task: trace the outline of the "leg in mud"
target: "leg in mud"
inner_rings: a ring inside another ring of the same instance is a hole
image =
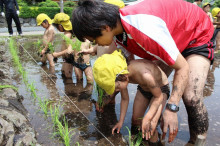
[[[141,90],[137,90],[137,92],[134,100],[133,107],[132,122],[131,132],[134,136],[135,135],[139,132],[138,129],[141,125],[143,117],[147,108],[149,104],[149,100],[143,96],[143,94],[139,91]]]
[[[184,92],[183,99],[188,115],[188,119],[190,134],[190,138],[189,143],[190,143],[194,144],[198,135],[202,135],[206,137],[209,124],[209,122],[207,110],[203,102],[203,91],[204,87],[207,77],[208,71],[210,67],[210,60],[202,56],[193,54],[193,55],[188,56],[186,59],[189,65],[190,70],[189,71],[189,80]]]
[[[49,62],[49,66],[50,74],[55,75],[55,64],[53,60],[55,58],[51,55],[53,54],[46,54],[46,56]]]
[[[87,80],[87,85],[88,83],[93,84],[93,75],[92,68],[93,67],[89,66],[84,70]]]
[[[218,52],[220,49],[220,30],[217,34],[216,39],[216,47],[214,53],[218,53]]]
[[[77,80],[77,82],[79,82],[83,80],[83,71],[78,68],[74,66],[74,69]]]
[[[61,68],[62,74],[62,76],[68,78],[72,78],[73,69],[73,65],[69,64],[70,63],[63,62],[62,69]]]
[[[47,59],[45,54],[43,54],[41,58],[42,65],[46,65],[46,61]]]

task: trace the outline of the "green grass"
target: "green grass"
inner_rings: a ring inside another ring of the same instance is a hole
[[[18,91],[18,88],[14,87],[16,86],[8,85],[0,85],[0,91],[5,88],[11,88],[15,90],[16,91]]]
[[[42,111],[44,112],[45,116],[48,116],[48,106],[51,102],[47,99],[46,99],[44,96],[42,101],[42,99],[38,97],[37,100],[38,98],[38,103],[41,108]]]

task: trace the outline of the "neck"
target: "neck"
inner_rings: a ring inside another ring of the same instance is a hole
[[[123,33],[123,28],[120,20],[119,19],[116,26],[117,27],[113,29],[113,31],[114,35],[118,35]]]

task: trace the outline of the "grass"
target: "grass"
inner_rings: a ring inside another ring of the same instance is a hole
[[[128,129],[129,137],[129,146],[138,146],[142,144],[142,134],[139,130],[139,132],[136,136],[135,134],[134,140],[133,138],[132,140],[131,133],[128,127],[126,126],[127,131]]]
[[[15,90],[15,91],[19,91],[17,90],[19,89],[11,85],[0,85],[0,91],[5,88],[11,88]]]

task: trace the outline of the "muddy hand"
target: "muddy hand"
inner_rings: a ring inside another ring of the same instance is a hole
[[[170,143],[174,140],[177,135],[178,131],[178,127],[176,130],[175,129],[173,133],[169,133],[169,137],[168,142]]]

